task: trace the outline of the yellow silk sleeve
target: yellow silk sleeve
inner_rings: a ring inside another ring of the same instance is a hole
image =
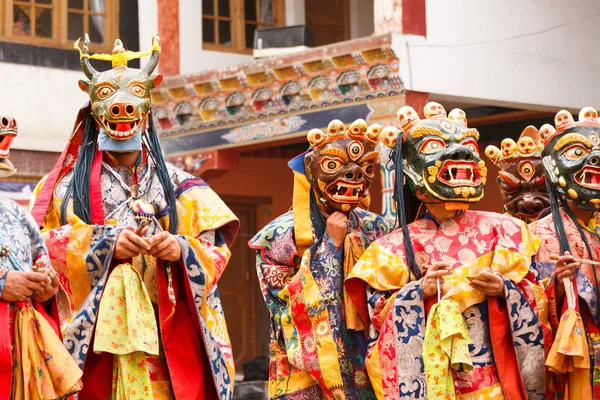
[[[388,291],[397,290],[406,285],[409,278],[408,268],[404,260],[404,258],[392,252],[375,241],[367,249],[352,269],[347,279],[357,278],[363,281],[373,288],[379,291]]]

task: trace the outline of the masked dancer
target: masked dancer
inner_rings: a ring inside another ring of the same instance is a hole
[[[534,308],[536,302],[534,286],[529,280],[530,257],[537,250],[537,241],[530,235],[526,223],[506,215],[468,210],[469,206],[483,198],[487,170],[478,150],[479,131],[468,127],[465,112],[456,108],[448,114],[440,104],[431,101],[424,108],[425,119],[421,119],[413,108],[406,106],[397,111],[402,132],[389,126],[381,132],[381,140],[391,148],[396,179],[394,188],[399,218],[398,228],[371,245],[356,264],[346,282],[346,290],[354,297],[359,313],[370,320],[370,340],[366,364],[373,387],[379,399],[415,398],[444,399],[541,399],[544,395],[544,353],[542,329]],[[366,291],[367,301],[360,300]]]
[[[600,240],[597,234],[595,214],[600,206],[600,124],[596,110],[589,106],[580,111],[577,123],[568,111],[562,110],[555,115],[555,127],[548,124],[539,129],[544,141],[543,158],[552,213],[531,225],[531,231],[541,239],[541,246],[535,257],[535,265],[541,276],[551,277],[546,287],[549,301],[549,320],[556,334],[554,342],[546,363],[556,378],[551,382],[560,398],[577,399],[600,398],[600,312],[598,298],[598,284],[600,252]]]
[[[381,128],[378,124],[369,126],[364,120],[357,120],[347,127],[340,120],[333,120],[325,132],[314,128],[308,134],[309,150],[291,161],[289,165],[294,173],[293,209],[277,218],[261,230],[249,243],[257,252],[257,269],[263,295],[271,316],[270,370],[269,397],[275,399],[375,399],[364,365],[366,346],[366,322],[361,319],[343,286],[344,278],[368,245],[388,231],[388,223],[380,216],[366,210],[369,200],[369,190],[377,168],[378,154],[375,148]]]
[[[165,163],[152,117],[150,93],[162,80],[162,75],[153,73],[157,65],[160,51],[158,37],[154,37],[152,50],[142,53],[125,50],[120,40],[116,41],[112,54],[90,54],[87,34],[80,53],[82,69],[88,80],[79,80],[79,87],[89,95],[90,102],[80,110],[73,133],[65,150],[51,173],[39,184],[32,214],[44,229],[53,265],[59,271],[66,294],[63,299],[64,343],[84,372],[84,388],[80,395],[84,399],[159,398],[232,399],[234,364],[217,285],[230,256],[230,248],[238,229],[238,220],[205,182]],[[142,69],[128,68],[127,61],[147,55],[151,57]],[[111,61],[112,69],[98,71],[91,64],[91,59]]]
[[[37,225],[26,209],[9,199],[0,198],[0,369],[0,399],[55,399],[72,394],[81,389],[82,372],[63,345],[61,339],[56,295],[59,285],[58,275],[49,263],[48,252]],[[16,120],[10,116],[0,115],[0,178],[6,178],[17,172],[9,159],[11,142],[17,135],[18,129]]]

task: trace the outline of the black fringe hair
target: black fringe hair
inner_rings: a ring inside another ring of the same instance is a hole
[[[326,221],[324,217],[321,212],[320,208],[317,202],[316,196],[313,189],[311,187],[310,192],[310,218],[312,226],[316,233],[316,237],[320,239],[324,234],[326,230]]]
[[[590,260],[593,260],[593,255],[591,247],[583,229],[577,221],[575,216],[569,207],[566,200],[560,195],[551,181],[549,172],[546,169],[545,173],[546,177],[546,184],[549,196],[551,213],[552,213],[555,230],[559,243],[560,255],[563,255],[567,250],[572,254],[568,241],[560,209],[562,207],[568,217],[573,223],[577,229],[580,236],[586,248]],[[596,292],[596,297],[598,294],[598,280],[596,268],[592,268],[594,279],[594,285]],[[600,301],[597,300],[595,309],[596,321],[600,316]]]
[[[419,201],[412,192],[408,184],[405,185],[405,180],[403,168],[403,162],[402,145],[403,139],[402,134],[398,134],[396,146],[390,151],[390,159],[394,163],[395,178],[393,194],[393,198],[396,204],[396,209],[397,213],[396,220],[396,227],[400,227],[402,230],[405,253],[409,269],[418,281],[422,276],[422,273],[416,262],[414,249],[411,240],[408,228],[408,221],[412,221],[416,218],[419,206]]]

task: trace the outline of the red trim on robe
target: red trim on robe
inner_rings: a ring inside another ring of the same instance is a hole
[[[93,224],[104,225],[105,221],[104,221],[103,198],[101,180],[103,153],[100,151],[96,151],[92,164],[90,178],[90,195],[91,217]]]
[[[508,400],[527,399],[527,393],[522,379],[519,365],[515,350],[514,345],[508,312],[505,301],[495,296],[488,296],[488,303],[490,335],[494,356],[495,362],[505,399]]]
[[[344,283],[347,293],[355,307],[366,329],[365,331],[368,332],[371,322],[369,315],[368,308],[366,293],[366,283],[358,278],[350,278]]]
[[[11,394],[12,386],[12,373],[13,369],[12,356],[12,350],[10,330],[10,303],[2,301],[0,301],[0,399],[9,399]]]
[[[157,260],[157,280],[159,296],[159,313],[160,329],[173,390],[177,399],[184,399],[207,400],[218,399],[212,373],[207,356],[195,305],[183,262],[171,262],[171,269],[173,280],[173,288],[176,300],[175,313],[167,319],[172,311],[172,305],[168,295],[167,278],[161,262]]]

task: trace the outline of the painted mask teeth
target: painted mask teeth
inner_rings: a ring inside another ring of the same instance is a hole
[[[0,158],[6,158],[9,156],[10,150],[10,146],[16,134],[8,133],[9,134],[4,134],[0,135]]]
[[[364,197],[365,193],[365,186],[364,182],[356,184],[344,181],[336,181],[327,188],[327,191],[329,195],[333,200],[341,202],[358,202]]]
[[[586,187],[598,190],[600,190],[600,168],[595,167],[585,166],[580,172],[576,173],[575,177],[575,181],[580,185]]]
[[[138,132],[138,128],[140,124],[143,119],[143,117],[136,120],[128,121],[117,121],[113,122],[109,121],[102,115],[100,119],[105,130],[109,136],[115,139],[123,140],[128,139],[132,137]],[[123,129],[124,127],[130,129]]]
[[[438,179],[443,183],[453,186],[477,186],[480,182],[479,173],[474,164],[472,163],[467,163],[453,162],[443,168],[438,175]]]

